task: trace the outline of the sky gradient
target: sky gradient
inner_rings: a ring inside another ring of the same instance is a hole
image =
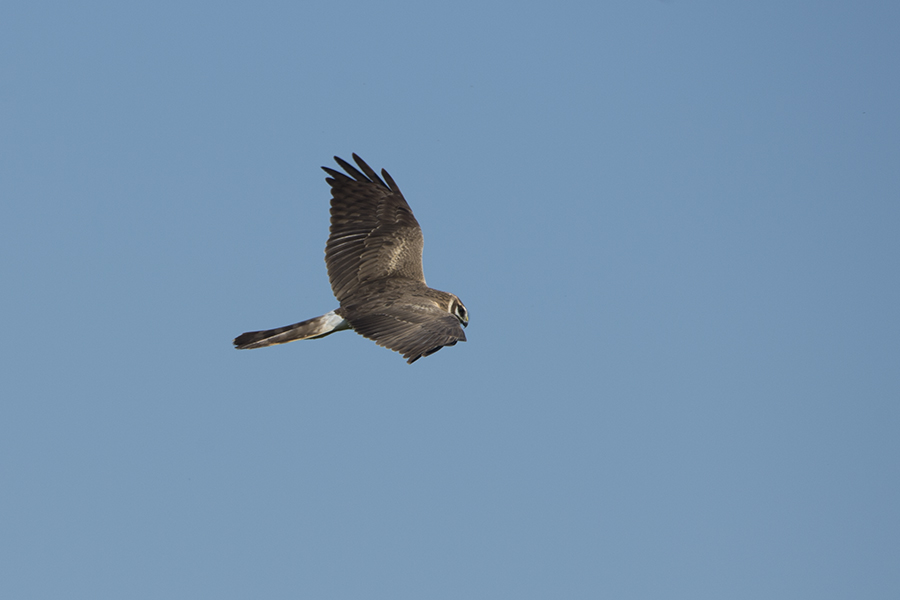
[[[900,156],[899,7],[888,2],[646,2],[287,3],[6,3],[0,10],[0,293],[5,339],[0,352],[0,598],[344,598],[891,599],[900,597]],[[320,168],[354,152],[394,177],[423,227],[428,285],[457,294],[469,309],[468,341],[408,365],[400,357],[351,332],[261,350],[235,351],[232,337],[317,316],[337,307],[324,268],[329,191]]]

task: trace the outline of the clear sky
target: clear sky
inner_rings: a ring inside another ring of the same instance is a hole
[[[247,598],[895,599],[900,595],[900,9],[895,2],[766,1],[386,2],[6,2],[0,9],[0,391],[0,597],[12,599]],[[471,315],[467,341],[413,364],[351,332],[261,350],[235,351],[230,340],[241,332],[288,324],[336,309],[323,262],[330,194],[320,167],[354,152],[394,176],[424,229],[427,283],[462,297]]]

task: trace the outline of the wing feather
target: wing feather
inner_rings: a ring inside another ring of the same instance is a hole
[[[432,310],[412,309],[408,307],[394,305],[379,311],[357,316],[347,315],[346,311],[342,311],[350,322],[354,330],[382,346],[398,352],[411,364],[421,357],[430,355],[446,346],[451,346],[461,341],[466,341],[465,333],[456,318],[436,308]]]
[[[336,162],[346,173],[327,167],[322,167],[329,176],[326,180],[332,188],[330,236],[326,246],[326,263],[333,292],[339,301],[349,298],[361,285],[382,278],[396,276],[425,282],[422,265],[423,236],[419,225],[395,182],[385,170],[381,171],[387,185],[371,167],[354,153],[353,158],[359,169],[339,157],[335,157]]]

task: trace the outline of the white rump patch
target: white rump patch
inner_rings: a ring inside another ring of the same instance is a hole
[[[335,310],[333,310],[319,318],[322,319],[322,330],[328,333],[344,330],[351,329],[350,323],[345,319],[336,314]]]

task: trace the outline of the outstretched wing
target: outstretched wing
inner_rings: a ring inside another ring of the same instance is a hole
[[[362,172],[340,158],[334,158],[347,174],[323,166],[330,176],[326,180],[332,188],[330,235],[326,247],[326,263],[332,290],[341,303],[363,284],[387,277],[404,277],[425,283],[422,265],[423,238],[420,226],[396,184],[386,171],[382,170],[383,179],[354,153],[352,157]]]
[[[419,358],[433,354],[445,346],[451,346],[460,341],[466,341],[466,336],[457,318],[435,307],[427,308],[423,306],[411,307],[395,305],[379,311],[358,316],[352,315],[341,309],[355,331],[374,341],[379,345],[400,352],[410,365]]]

